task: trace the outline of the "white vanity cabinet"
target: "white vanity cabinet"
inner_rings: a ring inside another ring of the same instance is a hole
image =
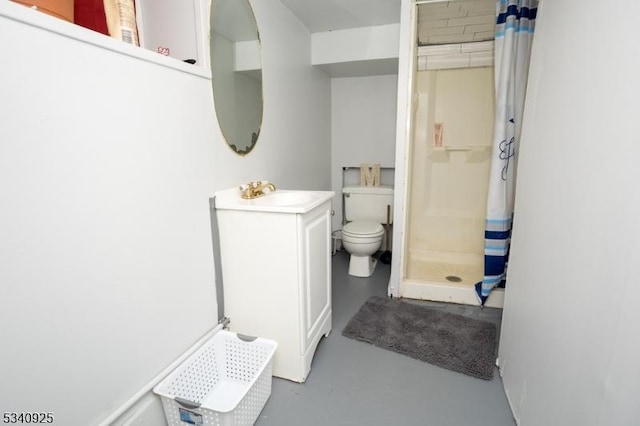
[[[219,231],[224,295],[224,315],[230,319],[229,328],[234,332],[273,339],[278,343],[273,369],[275,376],[303,383],[308,375],[316,348],[323,335],[328,335],[331,329],[331,265],[330,242],[331,222],[330,217],[332,192],[300,191],[314,196],[305,198],[296,208],[293,201],[298,191],[276,191],[280,196],[294,193],[293,196],[246,200],[226,202],[216,194],[216,213]],[[280,205],[279,200],[286,200],[285,205]]]

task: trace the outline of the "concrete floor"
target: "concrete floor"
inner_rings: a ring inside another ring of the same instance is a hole
[[[348,253],[338,252],[333,259],[333,328],[331,334],[320,341],[307,382],[300,384],[274,377],[271,396],[255,425],[302,426],[364,425],[369,426],[511,426],[515,425],[496,367],[493,380],[486,381],[443,369],[369,344],[345,338],[341,335],[342,329],[368,298],[373,295],[386,296],[390,266],[379,264],[373,276],[369,278],[352,277],[347,274]],[[432,303],[427,304],[449,311],[492,321],[499,325],[501,310],[488,308]]]

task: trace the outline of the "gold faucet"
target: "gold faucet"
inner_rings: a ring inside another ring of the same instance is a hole
[[[261,181],[257,182],[250,182],[246,185],[242,185],[238,188],[242,191],[242,199],[254,199],[267,194],[264,193],[264,189],[268,189],[272,192],[276,191],[275,186],[271,183],[267,181]]]

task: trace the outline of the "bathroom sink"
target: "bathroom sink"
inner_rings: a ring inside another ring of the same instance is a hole
[[[234,188],[216,193],[216,198],[215,205],[217,209],[242,210],[287,213],[305,213],[316,207],[334,196],[334,191],[313,191],[291,190],[278,190],[270,192],[263,196],[253,199],[243,199],[238,189]]]
[[[307,204],[313,201],[315,197],[311,191],[276,191],[254,200],[255,204],[262,205],[282,206],[301,205]]]

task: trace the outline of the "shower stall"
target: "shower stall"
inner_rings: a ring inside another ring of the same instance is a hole
[[[405,233],[405,245],[400,293],[401,297],[444,301],[468,304],[479,304],[473,286],[483,279],[484,271],[484,230],[489,177],[494,108],[493,68],[489,66],[478,67],[448,68],[417,71],[414,77],[415,87],[413,98],[413,134],[409,145]]]
[[[488,210],[493,208],[494,197],[487,203],[496,168],[494,155],[499,147],[494,147],[494,130],[499,123],[504,125],[504,117],[496,117],[497,106],[494,61],[497,29],[496,0],[401,0],[400,44],[408,47],[400,50],[397,123],[394,214],[396,227],[393,243],[395,249],[388,289],[389,296],[476,305],[482,304],[475,285],[486,281],[485,260],[487,247],[493,248],[493,233],[485,240]],[[494,287],[483,306],[503,307],[504,289]]]

